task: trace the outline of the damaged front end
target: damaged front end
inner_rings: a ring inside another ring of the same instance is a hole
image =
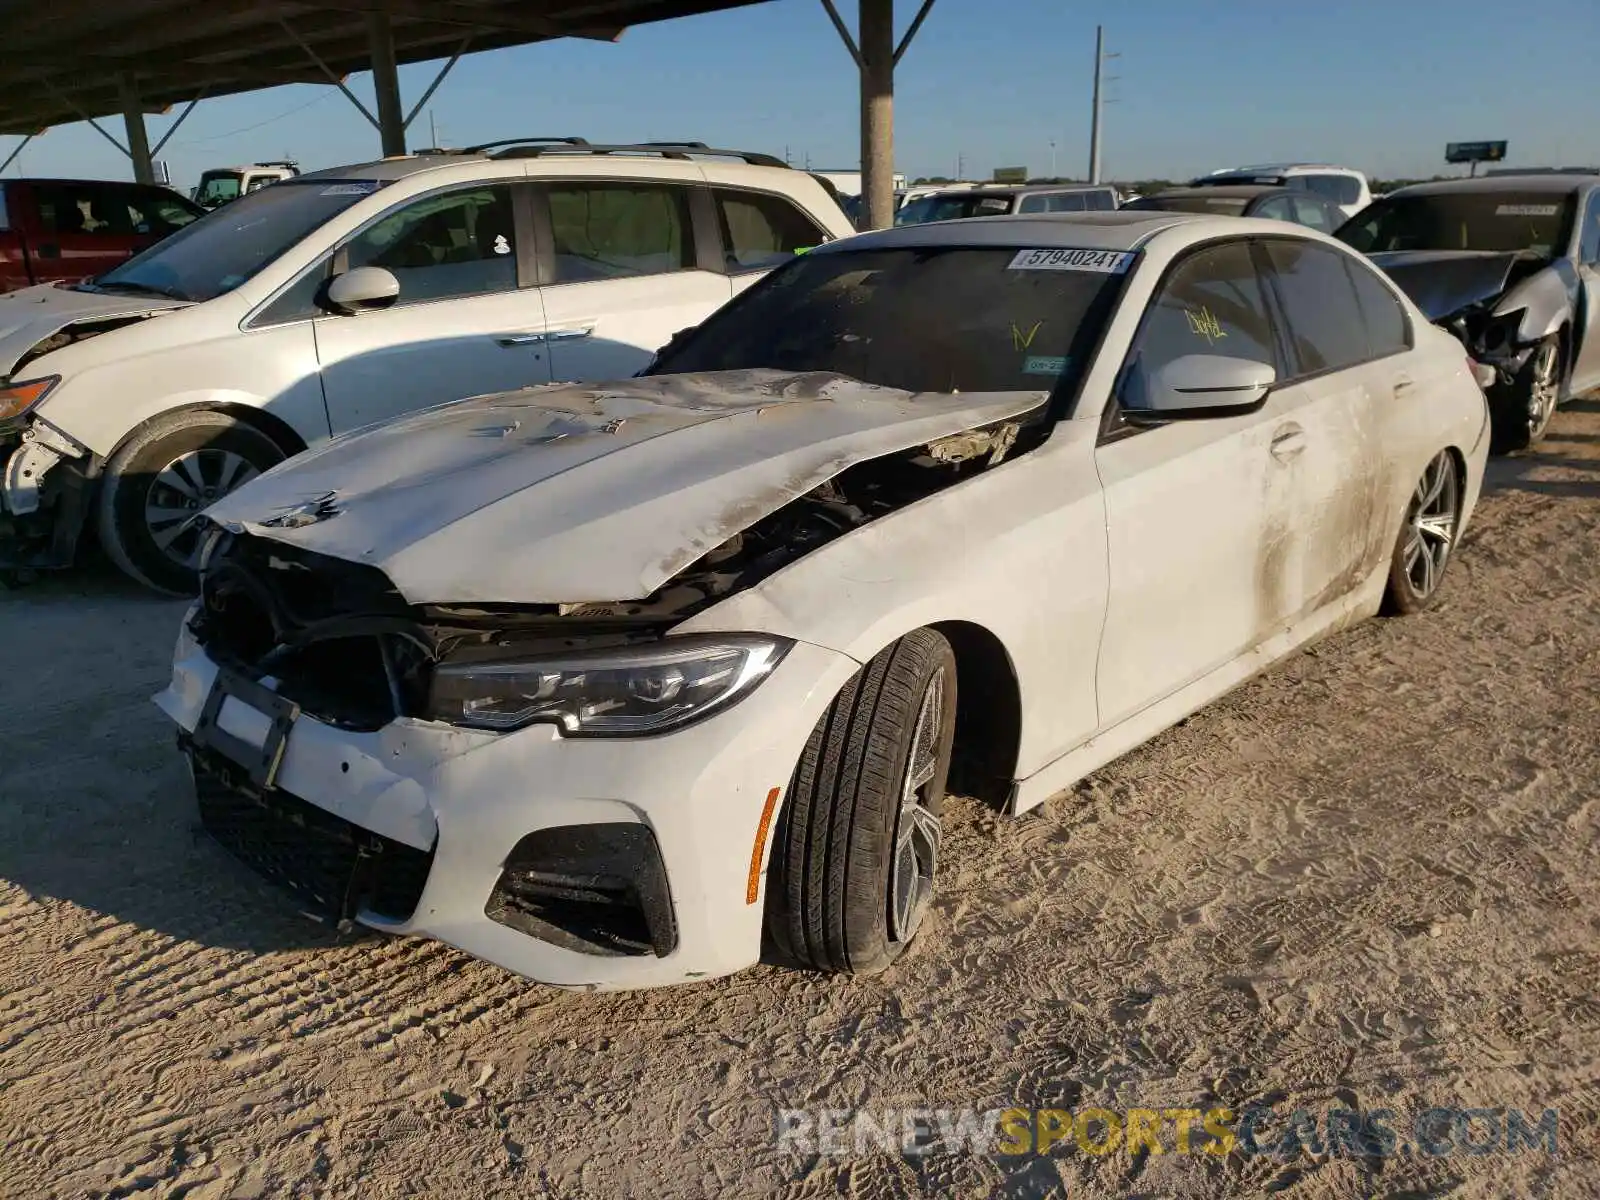
[[[99,460],[74,439],[47,422],[37,418],[0,423],[0,570],[27,571],[67,567],[74,561],[79,535],[86,521],[91,495],[100,467]]]

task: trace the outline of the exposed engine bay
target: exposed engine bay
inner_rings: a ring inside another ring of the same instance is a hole
[[[910,451],[858,463],[733,535],[644,598],[560,604],[502,605],[409,605],[379,569],[306,551],[255,535],[214,529],[202,576],[201,599],[189,631],[219,665],[257,681],[271,679],[276,692],[319,719],[342,728],[374,730],[399,717],[428,715],[434,668],[442,664],[605,648],[656,640],[678,623],[724,598],[754,585],[836,538],[994,467],[1042,441],[1046,425],[1028,416],[942,438]]]

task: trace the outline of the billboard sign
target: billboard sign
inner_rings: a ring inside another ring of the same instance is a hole
[[[1499,162],[1505,159],[1508,141],[1488,141],[1447,143],[1445,161],[1451,163]]]

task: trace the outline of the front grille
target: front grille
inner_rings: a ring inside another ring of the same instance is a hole
[[[206,752],[190,749],[202,826],[224,849],[304,902],[308,916],[344,928],[363,909],[399,922],[408,919],[415,910],[431,868],[434,851],[422,851],[363,828],[282,790],[256,790],[242,771]]]

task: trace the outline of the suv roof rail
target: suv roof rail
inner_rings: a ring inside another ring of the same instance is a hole
[[[618,155],[654,155],[675,160],[687,160],[696,155],[737,158],[751,165],[788,168],[789,164],[782,159],[763,153],[713,148],[698,142],[656,142],[595,145],[579,139],[515,139],[512,144],[492,155],[493,158],[536,157],[567,154]],[[473,148],[467,152],[481,152],[483,148]]]
[[[297,168],[299,164],[297,160],[287,159],[281,160],[262,160],[256,162],[252,165],[260,167],[270,167]]]
[[[508,138],[479,144],[448,152],[467,154],[481,154],[494,149],[524,145],[557,144],[572,147],[589,146],[587,140],[581,137],[551,137],[534,136],[530,137]]]

